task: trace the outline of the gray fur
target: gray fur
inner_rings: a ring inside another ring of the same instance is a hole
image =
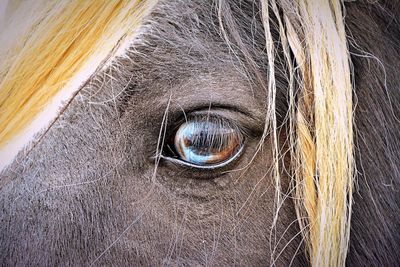
[[[156,265],[203,266],[263,266],[271,264],[271,258],[278,258],[275,264],[279,266],[303,266],[307,263],[299,232],[292,200],[288,197],[280,211],[277,226],[271,230],[274,213],[275,187],[269,171],[272,161],[268,142],[250,165],[242,171],[252,159],[263,128],[266,92],[261,89],[260,76],[265,77],[266,62],[263,50],[264,39],[257,5],[247,1],[228,1],[223,16],[235,18],[235,24],[226,25],[232,41],[233,54],[220,34],[216,5],[211,1],[175,1],[161,3],[143,26],[143,32],[125,55],[114,59],[111,66],[96,73],[80,91],[57,122],[29,152],[21,152],[17,160],[1,174],[0,194],[0,263],[13,266],[75,266],[79,265],[118,266]],[[358,190],[355,196],[348,266],[380,265],[395,266],[400,255],[399,142],[399,122],[392,114],[399,115],[400,89],[399,22],[400,11],[380,5],[353,2],[347,4],[346,22],[352,35],[351,42],[381,59],[387,74],[387,91],[383,90],[383,70],[376,60],[353,56],[358,103],[356,108],[358,181]],[[166,138],[178,119],[193,110],[207,110],[211,104],[212,111],[233,119],[248,130],[246,149],[240,159],[223,171],[206,172],[189,169],[161,160],[154,177],[156,151],[161,129],[166,129]],[[286,110],[284,66],[277,66],[282,72],[278,78],[279,104],[277,112],[284,115]],[[289,178],[283,174],[284,191],[289,188]],[[359,53],[360,49],[353,46],[352,51]],[[242,40],[234,37],[236,31]],[[166,113],[165,125],[161,124]]]

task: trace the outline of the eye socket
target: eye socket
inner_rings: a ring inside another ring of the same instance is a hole
[[[225,119],[218,117],[207,116],[209,117],[201,117],[192,119],[181,124],[176,132],[174,137],[169,145],[174,155],[168,159],[184,165],[204,169],[213,169],[225,166],[239,156],[243,148],[244,137],[240,129]]]

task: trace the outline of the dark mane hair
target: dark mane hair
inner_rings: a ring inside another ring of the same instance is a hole
[[[400,122],[399,118],[400,110],[400,52],[400,1],[363,2],[359,1],[346,3],[346,21],[352,61],[354,66],[355,96],[355,151],[357,171],[351,227],[351,238],[347,262],[349,266],[359,265],[363,266],[370,265],[395,266],[400,256],[400,195]]]

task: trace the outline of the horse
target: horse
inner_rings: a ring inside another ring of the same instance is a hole
[[[4,266],[355,266],[398,266],[400,255],[400,128],[398,115],[400,110],[400,1],[274,0],[164,0],[67,1],[55,2],[43,1],[5,2],[1,20],[0,107],[0,219],[0,260]]]

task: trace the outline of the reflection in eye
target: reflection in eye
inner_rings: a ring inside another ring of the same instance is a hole
[[[185,162],[186,164],[198,167],[214,168],[223,166],[235,159],[240,153],[243,146],[243,136],[240,130],[226,121],[219,118],[210,118],[212,117],[202,120],[194,120],[182,124],[176,133],[174,143],[176,151],[181,160]]]

